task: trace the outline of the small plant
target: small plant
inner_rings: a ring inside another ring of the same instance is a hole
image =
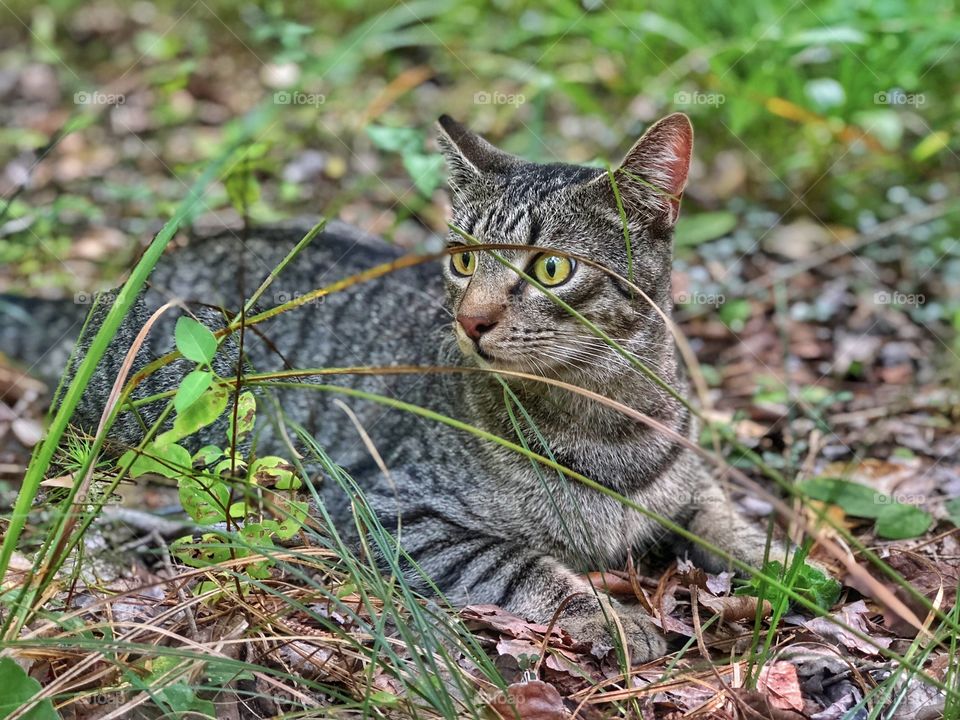
[[[181,537],[173,543],[174,555],[192,567],[204,568],[257,554],[268,554],[275,540],[290,540],[301,528],[307,516],[307,503],[294,500],[291,494],[303,485],[291,463],[275,455],[248,459],[242,450],[255,425],[256,399],[250,391],[239,392],[229,414],[224,447],[208,444],[192,454],[179,442],[217,421],[227,409],[233,386],[218,378],[210,365],[217,348],[216,338],[207,328],[191,318],[183,317],[177,322],[175,334],[177,348],[186,357],[201,366],[184,377],[174,396],[175,417],[171,428],[146,445],[142,451],[130,450],[118,462],[134,477],[152,473],[177,480],[180,501],[185,511],[198,525],[209,528],[198,541],[192,536]],[[245,564],[245,572],[252,578],[265,579],[273,562],[267,558]]]
[[[816,605],[827,612],[839,599],[841,588],[840,583],[815,567],[804,563],[798,558],[789,572],[792,576],[788,583],[794,591]],[[763,578],[751,577],[736,591],[736,595],[750,595],[769,600],[776,608],[786,597],[780,590],[771,586]],[[785,575],[782,562],[772,561],[765,564],[763,568],[764,575],[779,578]]]

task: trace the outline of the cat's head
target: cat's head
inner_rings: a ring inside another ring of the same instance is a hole
[[[453,210],[451,224],[482,244],[512,244],[529,246],[529,250],[506,249],[496,252],[463,252],[449,256],[444,272],[458,345],[467,357],[481,357],[496,368],[575,378],[583,374],[606,375],[618,364],[616,355],[578,319],[505,264],[503,260],[537,280],[564,303],[616,340],[644,357],[656,359],[655,346],[668,342],[661,317],[629,285],[589,264],[550,251],[555,250],[586,258],[631,279],[668,315],[671,307],[672,236],[691,160],[693,136],[690,120],[679,112],[657,122],[634,145],[613,175],[616,189],[604,169],[562,164],[534,164],[500,150],[447,116],[440,117],[439,143],[449,163]],[[468,248],[471,241],[451,229],[447,243]],[[624,229],[624,216],[629,234],[629,254]]]

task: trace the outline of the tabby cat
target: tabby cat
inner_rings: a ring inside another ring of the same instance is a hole
[[[281,315],[245,334],[242,348],[249,367],[261,371],[284,368],[411,365],[480,367],[559,380],[614,399],[696,442],[697,425],[686,407],[536,286],[543,286],[683,394],[686,385],[664,317],[670,317],[672,237],[692,155],[693,129],[685,114],[673,114],[656,123],[637,141],[613,176],[595,167],[531,163],[499,150],[445,115],[439,122],[439,142],[450,167],[453,215],[447,243],[456,250],[439,269],[432,263],[404,269]],[[588,584],[583,572],[623,566],[629,553],[638,558],[654,551],[683,552],[653,519],[500,445],[469,433],[370,401],[316,392],[305,379],[302,388],[275,391],[282,416],[258,429],[257,452],[282,448],[281,423],[300,424],[359,483],[384,526],[399,528],[402,545],[453,603],[493,603],[537,622],[548,622],[562,604],[559,624],[600,655],[616,644],[611,612],[618,614],[634,663],[664,654],[665,641],[644,609],[612,600]],[[762,560],[767,535],[738,515],[698,456],[665,434],[588,397],[539,380],[486,372],[343,376],[324,380],[430,408],[532,449],[660,514],[753,566]],[[97,370],[74,419],[79,426],[93,431],[133,338],[156,308],[172,297],[184,299],[210,327],[223,327],[222,307],[231,314],[311,226],[296,223],[237,235],[231,232],[195,241],[161,261]],[[400,255],[389,244],[335,221],[276,280],[260,305],[268,307]],[[23,305],[41,332],[27,332],[12,314],[0,326],[2,348],[36,359],[47,352],[46,367],[64,362],[81,317],[60,305],[43,320],[43,306],[35,302]],[[179,311],[165,314],[136,357],[135,369],[172,349],[172,324]],[[149,377],[139,388],[140,397],[174,387],[193,364],[181,360]],[[350,503],[338,485],[328,481],[321,490],[328,510],[342,528],[353,527]],[[128,413],[116,423],[110,436],[122,446],[139,440],[142,425]],[[236,336],[221,347],[215,369],[224,376],[235,375]],[[471,241],[518,246],[494,253],[468,250]],[[723,563],[692,547],[696,561],[714,570]],[[96,328],[113,296],[106,293],[90,321]],[[409,580],[426,592],[429,585],[411,567]],[[196,443],[223,437],[216,426]],[[629,275],[656,307],[623,280]],[[146,406],[145,421],[152,421],[160,407]]]

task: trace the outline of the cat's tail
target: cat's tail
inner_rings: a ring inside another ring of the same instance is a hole
[[[0,352],[19,363],[29,374],[44,381],[53,392],[62,377],[66,383],[71,379],[116,300],[117,294],[115,290],[69,300],[56,301],[0,295]],[[148,298],[146,289],[135,300],[116,331],[110,344],[101,355],[74,410],[71,421],[84,431],[95,432],[117,379],[139,371],[152,361],[174,350],[174,324],[177,313],[168,313],[157,322],[128,364],[128,356],[138,334],[151,317],[156,298]],[[111,428],[111,438],[125,447],[140,442],[144,428],[156,422],[167,401],[159,400],[139,407],[137,413],[122,412]],[[141,399],[177,388],[185,375],[196,367],[195,362],[182,358],[167,364],[148,375],[135,388],[132,398]],[[210,367],[221,376],[228,377],[234,373],[240,355],[236,340],[229,338],[222,343]],[[195,317],[213,331],[222,329],[225,324],[222,313],[206,306],[193,308]],[[199,433],[197,441],[212,442]]]
[[[15,362],[29,374],[55,387],[57,381],[65,369],[72,350],[81,332],[90,304],[85,299],[87,295],[79,295],[73,299],[52,300],[0,294],[0,354]]]

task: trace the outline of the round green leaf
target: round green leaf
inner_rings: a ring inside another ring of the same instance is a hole
[[[213,379],[213,373],[209,371],[199,370],[195,370],[184,377],[180,384],[174,399],[174,407],[177,413],[181,413],[191,406],[204,392],[210,385]]]
[[[822,477],[811,479],[798,484],[797,488],[809,498],[836,505],[842,508],[846,514],[856,517],[869,518],[878,518],[884,510],[890,506],[893,502],[891,498],[865,485],[837,478]]]
[[[676,243],[678,247],[693,247],[707,241],[721,237],[731,232],[737,226],[738,220],[736,214],[726,211],[717,211],[685,215],[681,216],[677,222],[675,230]]]
[[[251,466],[249,476],[253,483],[266,487],[274,487],[279,490],[297,489],[302,485],[299,478],[294,475],[294,467],[284,459],[276,456],[265,456],[257,459]]]
[[[26,702],[41,690],[41,685],[37,680],[31,677],[12,659],[8,657],[0,658],[0,687],[4,688],[0,696],[0,718],[4,718],[23,707]],[[49,699],[38,702],[30,711],[20,716],[26,720],[55,720],[59,717]]]
[[[177,349],[187,358],[199,363],[211,363],[217,348],[217,340],[213,333],[203,325],[189,316],[181,316],[177,321],[175,328],[175,340]]]
[[[130,468],[130,477],[139,477],[148,473],[152,473],[174,479],[180,478],[184,472],[188,472],[192,466],[190,454],[186,449],[172,442],[160,443],[159,439],[144,447],[142,454],[136,455],[134,450],[129,451],[122,456],[120,461],[122,465],[136,456]]]
[[[933,521],[931,515],[915,506],[899,503],[894,503],[886,506],[876,521],[875,531],[879,537],[892,540],[913,538],[924,534],[931,526]]]
[[[960,528],[960,496],[947,501],[945,505],[948,516],[953,523]]]
[[[224,482],[212,479],[206,479],[202,482],[196,478],[186,477],[180,480],[178,487],[180,501],[185,511],[197,522],[203,524],[209,524],[226,521],[226,509],[230,494],[229,489]]]
[[[223,450],[214,445],[206,445],[199,450],[193,455],[192,460],[193,464],[197,466],[208,466],[220,459],[224,454]]]
[[[227,389],[222,387],[215,387],[206,391],[183,412],[178,412],[171,429],[161,434],[157,439],[157,443],[166,443],[178,441],[213,423],[223,412],[227,405],[228,395]]]

